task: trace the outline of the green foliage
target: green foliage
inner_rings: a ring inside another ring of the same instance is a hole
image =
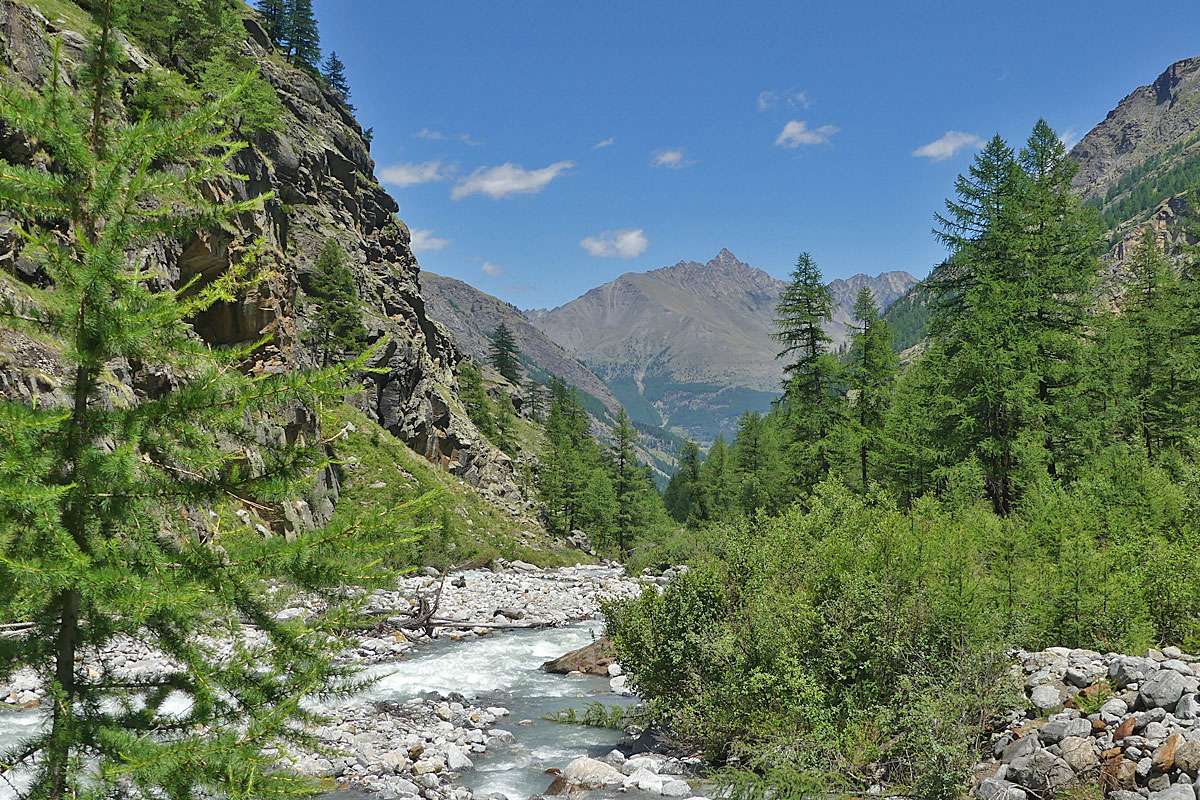
[[[607,706],[599,702],[589,702],[581,715],[575,707],[564,709],[547,717],[549,721],[564,724],[581,725],[587,727],[621,730],[638,723],[642,717],[635,709],[623,706]]]
[[[963,474],[964,491],[939,501],[925,496],[906,512],[878,493],[864,499],[836,483],[822,483],[804,508],[706,529],[689,571],[658,593],[609,607],[609,628],[622,664],[660,723],[673,735],[719,763],[736,756],[761,779],[779,770],[797,776],[816,771],[838,773],[860,791],[877,778],[867,764],[886,764],[889,780],[931,799],[958,796],[985,741],[984,726],[994,714],[1021,703],[1019,688],[1009,683],[1004,648],[1064,646],[1133,653],[1155,643],[1195,641],[1200,625],[1197,524],[1188,514],[1196,500],[1138,454],[1114,451],[1088,470],[1075,487],[1028,494],[1006,519],[978,501],[979,478]]]
[[[366,345],[367,334],[362,321],[362,312],[354,276],[348,265],[345,251],[337,240],[328,238],[322,247],[312,271],[303,275],[301,279],[303,288],[317,307],[305,340],[316,349],[318,361],[323,367],[358,355]]]
[[[521,382],[520,361],[520,351],[511,331],[502,321],[495,329],[490,338],[491,345],[489,355],[489,360],[493,367],[507,380],[515,386],[520,386]]]
[[[273,87],[255,71],[253,65],[241,58],[219,54],[201,63],[197,79],[197,87],[203,97],[210,100],[223,94],[249,71],[251,76],[246,82],[239,103],[228,111],[228,123],[235,132],[249,137],[280,129],[283,107]]]
[[[590,424],[576,391],[555,379],[550,385],[551,405],[545,428],[546,441],[538,474],[538,488],[548,529],[564,536],[575,530],[583,530],[597,547],[607,547],[613,540],[613,526],[617,501],[603,452],[590,433]]]
[[[0,210],[13,221],[53,285],[6,304],[5,319],[55,342],[70,375],[64,407],[0,405],[0,622],[30,619],[35,627],[26,637],[0,640],[0,681],[22,668],[34,669],[52,696],[50,723],[0,758],[5,765],[33,763],[31,794],[45,798],[120,796],[132,790],[151,796],[293,797],[315,788],[307,780],[275,768],[278,747],[312,744],[303,726],[316,720],[300,701],[353,689],[357,683],[334,659],[357,615],[343,603],[342,586],[382,584],[394,575],[381,558],[408,538],[390,517],[265,537],[247,523],[229,522],[220,511],[233,502],[264,513],[304,493],[327,458],[318,438],[301,434],[267,445],[255,431],[281,413],[340,399],[347,373],[354,368],[250,377],[236,370],[254,347],[218,352],[195,336],[188,321],[214,303],[233,301],[254,284],[254,246],[248,258],[207,283],[154,292],[157,281],[138,254],[165,238],[188,235],[260,208],[264,197],[229,204],[209,199],[209,182],[234,179],[227,165],[240,149],[220,123],[240,100],[237,92],[168,120],[148,118],[121,125],[115,93],[122,58],[110,3],[93,3],[97,26],[73,97],[56,54],[41,96],[29,96],[10,84],[0,89],[0,117],[38,146],[55,169],[0,162]],[[89,674],[84,662],[121,639],[139,642],[161,657],[160,666],[129,681],[109,673]],[[273,612],[300,588],[327,600],[331,610],[308,621],[278,621]],[[163,393],[135,398],[120,393],[113,368],[173,376]],[[233,652],[222,655],[206,636],[235,642]],[[183,695],[185,711],[169,710],[167,700]],[[242,637],[247,621],[263,638]]]
[[[285,53],[295,65],[315,75],[319,74],[318,66],[321,60],[319,31],[313,7],[312,0],[285,0],[280,39]]]
[[[345,65],[337,55],[336,51],[331,51],[321,66],[321,75],[330,89],[349,107],[350,89],[345,73]]]
[[[469,417],[480,431],[492,441],[496,441],[499,436],[493,407],[483,383],[482,371],[472,361],[464,361],[458,367],[459,396],[465,407]]]
[[[801,491],[806,491],[827,474],[831,466],[830,435],[839,421],[842,411],[842,400],[838,393],[839,369],[836,358],[829,352],[830,340],[822,327],[832,314],[832,300],[819,267],[809,253],[802,253],[798,259],[789,283],[781,295],[776,311],[776,338],[783,346],[777,357],[785,360],[784,370],[786,377],[782,407],[788,418],[788,427],[792,437],[790,457],[794,473],[794,480]]]

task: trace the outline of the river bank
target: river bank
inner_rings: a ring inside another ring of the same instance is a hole
[[[610,599],[632,596],[663,579],[636,580],[614,566],[578,566],[546,571],[520,562],[450,574],[411,576],[398,580],[394,589],[372,593],[366,605],[381,623],[344,656],[376,681],[362,694],[338,703],[314,707],[328,719],[311,731],[321,746],[313,752],[278,752],[280,762],[304,774],[327,780],[337,791],[327,797],[424,798],[428,800],[469,800],[474,797],[522,798],[545,791],[556,778],[546,770],[562,770],[597,789],[597,798],[626,787],[653,795],[686,796],[694,793],[676,774],[683,769],[663,759],[629,758],[612,750],[624,736],[617,730],[551,723],[547,718],[570,707],[580,710],[588,703],[633,704],[622,692],[621,679],[542,672],[540,664],[591,642],[602,633],[601,604]],[[22,674],[0,690],[0,700],[11,710],[0,714],[0,750],[41,728],[45,717],[40,706],[45,693],[30,674]],[[102,661],[132,675],[144,669],[153,656],[134,643],[124,643]],[[435,609],[428,627],[403,627],[421,608]],[[299,602],[280,612],[284,617],[312,613]],[[14,796],[6,785],[0,798]]]

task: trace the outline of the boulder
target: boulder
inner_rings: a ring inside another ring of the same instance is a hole
[[[1113,741],[1120,741],[1133,734],[1137,723],[1135,716],[1128,717],[1119,724],[1113,733]]]
[[[1074,781],[1074,772],[1066,762],[1047,750],[1041,748],[1030,755],[1016,760],[1009,765],[1006,776],[1010,780],[1025,788],[1041,794],[1052,793]]]
[[[610,639],[603,637],[591,643],[557,658],[543,663],[542,670],[557,674],[567,674],[571,672],[578,672],[600,676],[609,677],[609,666],[615,663],[616,653]]]
[[[1062,705],[1064,699],[1062,691],[1052,684],[1043,684],[1033,688],[1030,694],[1031,701],[1035,708],[1041,711],[1049,711]]]
[[[1076,774],[1089,772],[1098,766],[1099,760],[1090,737],[1068,736],[1059,742],[1060,756],[1072,769]]]
[[[629,777],[624,779],[623,786],[627,789],[633,788],[652,793],[659,793],[667,778],[665,778],[645,767],[640,767],[630,774]]]
[[[659,790],[660,794],[667,797],[687,797],[691,795],[691,788],[687,782],[677,778],[671,778],[664,781]]]
[[[448,768],[452,771],[460,772],[465,770],[469,770],[473,768],[473,763],[463,750],[456,745],[450,744],[445,746],[446,756],[446,761]]]
[[[1155,750],[1151,757],[1153,769],[1161,773],[1166,773],[1173,769],[1175,765],[1177,750],[1184,740],[1179,733],[1169,735],[1164,743]]]
[[[1044,744],[1055,744],[1067,737],[1088,737],[1091,732],[1091,724],[1089,720],[1081,718],[1071,719],[1054,720],[1044,725],[1039,732],[1039,736]]]
[[[1191,776],[1196,777],[1200,772],[1200,741],[1188,740],[1179,744],[1174,754],[1174,763],[1177,768]]]
[[[1144,681],[1140,686],[1138,696],[1139,703],[1146,708],[1174,708],[1179,702],[1185,692],[1186,686],[1185,678],[1180,673],[1173,670],[1160,670]]]
[[[1026,800],[1027,796],[1025,790],[1010,781],[993,778],[984,778],[974,790],[974,795],[981,800]]]
[[[562,773],[562,777],[569,783],[584,788],[596,789],[622,786],[625,780],[625,776],[611,765],[598,760],[587,757],[579,757],[569,763]]]
[[[1002,763],[1008,764],[1021,757],[1030,755],[1041,747],[1037,735],[1027,735],[1013,741],[1005,747],[1004,747],[999,756]]]
[[[1138,683],[1157,669],[1157,663],[1150,659],[1130,656],[1123,656],[1113,660],[1110,665],[1108,674],[1110,683],[1117,688],[1123,688],[1132,683]]]
[[[1149,796],[1149,800],[1197,800],[1196,790],[1193,786],[1185,784],[1173,784],[1159,791],[1152,791]]]
[[[1123,758],[1118,755],[1115,759],[1106,760],[1101,770],[1101,786],[1110,792],[1110,796],[1118,790],[1134,791],[1137,787],[1136,763]]]
[[[1200,719],[1200,704],[1195,693],[1187,693],[1182,696],[1176,706],[1174,712],[1175,717],[1182,720],[1195,720]]]

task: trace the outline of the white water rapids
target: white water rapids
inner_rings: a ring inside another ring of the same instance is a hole
[[[553,767],[561,768],[580,755],[602,756],[622,738],[619,731],[553,723],[544,717],[573,706],[581,711],[591,701],[628,704],[634,701],[611,694],[606,679],[595,677],[568,677],[542,672],[540,664],[590,642],[601,633],[599,621],[559,628],[515,631],[460,643],[437,641],[400,661],[369,667],[368,674],[383,677],[367,691],[367,699],[401,702],[431,692],[458,692],[479,706],[500,705],[512,712],[496,724],[514,733],[517,742],[510,746],[496,745],[483,754],[472,756],[476,769],[463,773],[462,781],[480,799],[495,791],[515,800],[545,791],[552,779],[544,770]],[[42,711],[0,712],[0,753],[37,731],[46,719]],[[15,797],[11,787],[0,782],[0,800]],[[366,798],[362,793],[334,793],[326,798]],[[325,709],[336,718],[337,707]]]

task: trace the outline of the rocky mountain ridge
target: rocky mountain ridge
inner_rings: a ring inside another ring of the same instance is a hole
[[[786,282],[739,260],[726,248],[708,262],[684,261],[652,271],[627,273],[557,308],[524,312],[531,322],[599,375],[637,419],[647,424],[663,425],[700,441],[711,441],[718,433],[730,431],[736,418],[746,410],[765,410],[778,393],[782,375],[773,334],[775,307]],[[887,307],[917,281],[905,272],[889,272],[876,277],[858,275],[830,283],[836,310],[827,328],[837,347],[849,338],[854,296],[863,285],[871,288],[881,306]]]
[[[252,371],[277,371],[315,362],[302,334],[311,324],[301,290],[324,242],[334,237],[346,252],[356,280],[370,340],[383,342],[371,365],[375,369],[353,401],[391,433],[511,511],[527,507],[508,457],[491,446],[470,422],[459,403],[453,367],[462,356],[447,333],[427,316],[409,230],[395,214],[398,206],[377,181],[364,131],[345,104],[318,80],[276,55],[258,17],[246,10],[244,50],[276,92],[284,110],[276,131],[253,136],[236,158],[235,170],[246,178],[212,186],[213,196],[237,201],[271,191],[275,197],[260,212],[242,215],[234,231],[202,231],[187,241],[164,241],[147,257],[166,289],[197,275],[213,276],[227,269],[252,242],[261,242],[274,277],[249,296],[211,308],[194,322],[197,334],[215,346],[245,343],[270,335],[271,344],[258,352]],[[69,73],[82,63],[86,41],[78,22],[87,15],[57,15],[55,3],[42,12],[36,2],[0,0],[0,59],[10,78],[38,88],[44,80],[55,42]],[[55,398],[62,383],[53,349],[6,330],[0,341],[0,391],[10,398]],[[0,219],[0,279],[37,282],[37,265],[24,255],[18,235]],[[284,512],[291,524],[314,525],[328,518],[337,490],[326,482],[317,495]],[[122,39],[128,66],[124,79],[129,88],[155,61],[134,42]],[[6,132],[0,139],[0,158],[25,164],[36,155],[30,142]],[[130,396],[153,390],[154,379],[126,366],[117,371]],[[310,429],[317,424],[311,415],[301,414]]]

